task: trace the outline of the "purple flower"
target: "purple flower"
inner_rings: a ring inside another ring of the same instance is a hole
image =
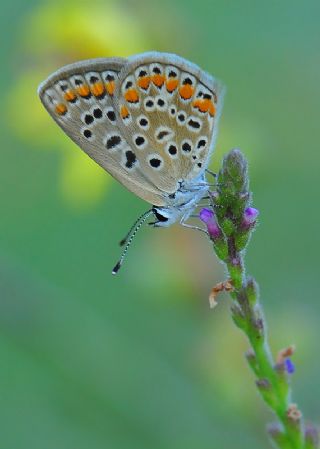
[[[252,207],[247,207],[244,212],[243,223],[245,226],[249,226],[255,222],[259,214],[259,210]]]
[[[217,238],[221,236],[221,232],[219,227],[216,221],[214,212],[210,209],[206,208],[201,209],[201,210],[199,214],[199,218],[206,224],[209,235],[213,238]]]
[[[295,366],[291,360],[290,358],[286,358],[284,362],[285,363],[285,367],[288,374],[293,374],[295,371]]]

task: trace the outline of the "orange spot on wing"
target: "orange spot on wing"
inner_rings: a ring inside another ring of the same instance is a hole
[[[210,115],[213,116],[215,115],[216,109],[212,101],[208,99],[198,99],[194,101],[193,106],[201,112],[204,113],[209,112]]]
[[[123,119],[124,119],[128,117],[129,117],[129,112],[127,108],[125,108],[127,107],[123,105],[122,107],[121,105],[120,114]]]
[[[91,94],[89,86],[85,84],[82,85],[77,88],[77,90],[78,94],[82,97],[87,97]]]
[[[55,110],[58,115],[62,115],[66,114],[67,110],[67,107],[62,103],[60,103],[56,105]]]
[[[202,104],[202,100],[196,99],[193,103],[193,107],[199,110],[200,110],[202,109],[200,109]],[[202,112],[204,111],[200,111]]]
[[[207,100],[209,101],[209,114],[212,116],[214,116],[216,111],[216,109],[212,101],[211,100]]]
[[[139,100],[139,95],[136,89],[128,89],[125,93],[124,98],[125,96],[126,101],[128,101],[130,103],[137,103]]]
[[[104,94],[105,91],[104,86],[102,82],[96,82],[91,86],[91,90],[92,94],[96,97],[98,97]]]
[[[75,93],[73,92],[75,91],[69,90],[65,92],[64,97],[65,100],[71,102],[75,100],[77,98]]]
[[[112,96],[114,94],[115,88],[115,81],[113,80],[106,83],[106,89],[109,95]]]
[[[138,79],[137,83],[139,87],[146,90],[147,89],[148,89],[150,82],[150,76],[143,76]]]
[[[179,90],[180,95],[183,99],[187,99],[186,100],[191,98],[193,94],[194,90],[194,88],[189,84],[184,84],[186,85],[182,85]]]
[[[157,87],[161,87],[164,84],[165,80],[165,76],[161,74],[156,74],[152,76],[152,81]]]
[[[179,83],[179,80],[177,79],[173,79],[171,78],[166,81],[166,87],[167,91],[171,93],[172,92],[176,89]]]

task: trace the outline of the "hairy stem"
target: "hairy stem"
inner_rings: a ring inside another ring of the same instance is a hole
[[[237,327],[243,331],[247,337],[251,346],[246,355],[248,363],[255,375],[257,388],[262,397],[277,417],[278,421],[268,426],[268,432],[274,446],[281,449],[319,449],[319,433],[313,425],[304,426],[302,415],[296,404],[291,403],[291,392],[290,379],[293,369],[293,365],[290,358],[293,352],[293,346],[279,352],[276,361],[272,358],[266,331],[266,324],[259,298],[259,290],[256,281],[245,273],[244,253],[256,224],[258,211],[251,206],[251,194],[249,190],[248,169],[246,160],[239,150],[232,150],[224,159],[218,178],[218,190],[212,193],[212,209],[203,209],[200,213],[200,219],[206,223],[209,234],[218,258],[225,264],[232,289],[231,294],[233,301],[231,308],[232,318]]]

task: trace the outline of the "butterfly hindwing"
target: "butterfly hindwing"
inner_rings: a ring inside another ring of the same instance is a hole
[[[208,165],[209,158],[212,151],[217,130],[217,125],[222,106],[223,88],[218,82],[195,65],[175,55],[154,52],[131,57],[121,71],[116,91],[117,108],[120,112],[119,128],[129,143],[145,176],[165,194],[170,194],[176,191],[181,180],[188,181],[198,178]]]

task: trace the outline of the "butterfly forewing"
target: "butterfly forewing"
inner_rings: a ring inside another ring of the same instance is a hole
[[[164,204],[160,190],[151,184],[139,168],[136,157],[125,137],[119,128],[120,113],[125,111],[120,111],[115,93],[119,79],[119,73],[126,63],[125,59],[115,58],[84,61],[64,67],[53,74],[39,87],[39,94],[42,102],[53,118],[69,137],[95,161],[131,191],[150,202],[160,206]],[[134,170],[139,170],[139,175],[132,176]]]
[[[194,65],[175,55],[159,53],[145,53],[128,59],[128,63],[123,68],[119,76],[119,82],[116,92],[119,110],[127,112],[125,116],[120,119],[119,128],[131,146],[137,161],[145,176],[162,191],[169,194],[176,191],[181,180],[190,181],[197,178],[206,168],[217,131],[217,124],[222,104],[222,88],[218,82]]]

